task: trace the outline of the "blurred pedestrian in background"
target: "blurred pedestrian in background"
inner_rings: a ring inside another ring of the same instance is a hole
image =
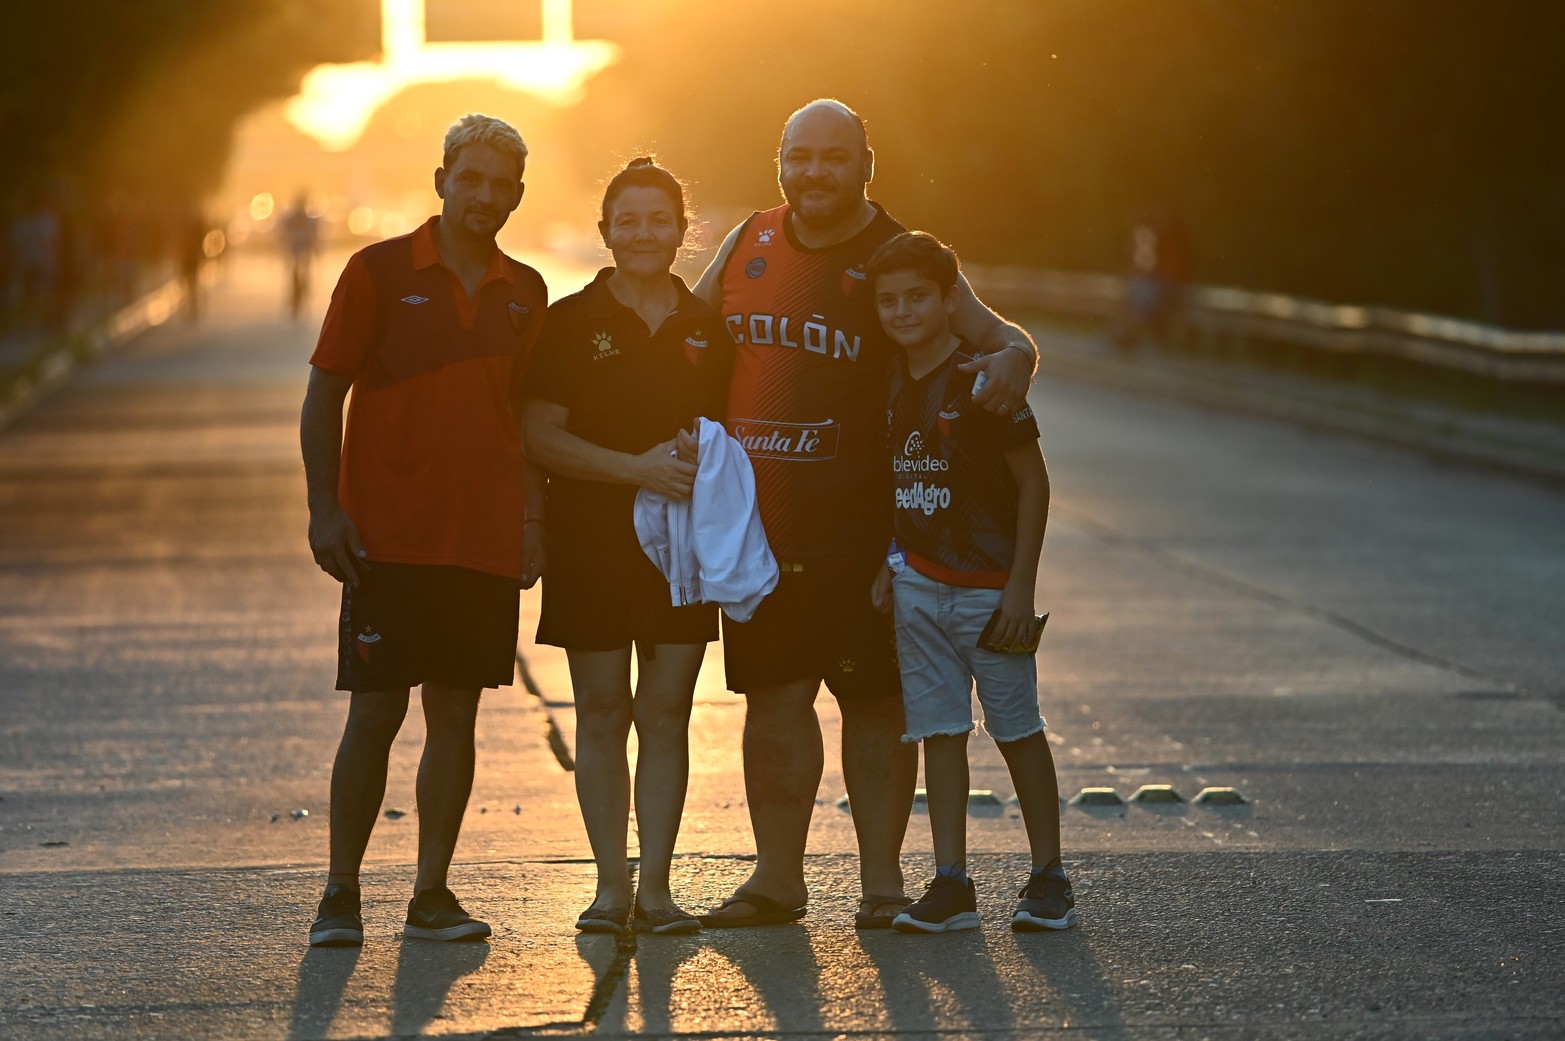
[[[289,275],[288,291],[290,317],[299,319],[308,298],[314,260],[319,248],[319,221],[309,211],[307,194],[301,190],[295,197],[289,209],[282,214],[278,222],[278,232]]]

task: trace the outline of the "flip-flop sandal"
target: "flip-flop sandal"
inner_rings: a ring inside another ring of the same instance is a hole
[[[806,915],[806,906],[789,908],[770,898],[757,894],[738,892],[719,906],[714,912],[700,917],[701,924],[708,928],[742,928],[794,923]],[[755,910],[754,914],[741,916],[723,915],[716,913],[738,904],[748,904]]]
[[[869,894],[861,899],[854,920],[855,928],[860,930],[883,929],[890,929],[894,919],[902,910],[914,902],[913,898],[897,895],[879,895]],[[895,910],[889,913],[878,912],[877,909],[888,905],[895,906]]]
[[[607,908],[590,907],[582,912],[575,924],[576,929],[585,933],[606,933],[619,934],[626,930],[630,912],[628,908],[613,907]]]
[[[702,924],[700,919],[677,907],[647,911],[637,906],[633,914],[632,924],[636,930],[662,935],[686,934],[700,931]]]

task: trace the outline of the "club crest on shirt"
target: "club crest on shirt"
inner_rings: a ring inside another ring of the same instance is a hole
[[[961,416],[960,410],[952,406],[948,406],[937,413],[937,426],[943,438],[949,438],[951,434],[951,424]]]
[[[758,278],[767,270],[767,264],[765,259],[760,257],[756,257],[747,262],[744,270],[746,277],[753,280]]]
[[[515,301],[509,301],[507,307],[507,315],[514,333],[520,334],[526,330],[532,319],[532,313],[530,308]]]
[[[606,332],[599,332],[592,337],[592,341],[595,351],[590,357],[595,361],[599,361],[603,359],[621,354],[620,350],[614,347],[611,335]]]
[[[867,274],[864,265],[860,264],[846,269],[843,274],[841,282],[842,293],[846,297],[852,297],[858,290],[867,280]]]

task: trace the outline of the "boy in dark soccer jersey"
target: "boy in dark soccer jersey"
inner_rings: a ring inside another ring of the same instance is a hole
[[[896,510],[894,547],[871,595],[879,609],[893,607],[907,727],[903,742],[922,742],[936,873],[923,896],[895,917],[892,927],[903,932],[940,932],[978,927],[974,884],[965,871],[965,821],[969,778],[966,739],[975,727],[969,702],[975,681],[986,728],[1006,759],[1024,819],[1034,864],[1011,921],[1014,930],[1068,929],[1075,921],[1073,893],[1061,865],[1057,780],[1037,698],[1035,582],[1048,511],[1049,482],[1035,418],[1027,406],[999,416],[974,405],[975,376],[957,369],[975,350],[949,328],[959,267],[954,252],[926,233],[906,232],[886,241],[871,258],[867,270],[880,322],[903,352],[892,365],[888,415]]]

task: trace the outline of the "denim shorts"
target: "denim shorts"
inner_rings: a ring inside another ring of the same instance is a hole
[[[909,566],[896,575],[893,581],[897,650],[901,671],[907,730],[901,740],[911,743],[933,736],[965,734],[975,729],[970,702],[975,681],[985,729],[998,743],[1016,741],[1040,732],[1046,724],[1039,710],[1035,657],[1027,654],[1006,654],[978,648],[978,638],[1000,601],[1001,590],[950,585],[924,575]]]

